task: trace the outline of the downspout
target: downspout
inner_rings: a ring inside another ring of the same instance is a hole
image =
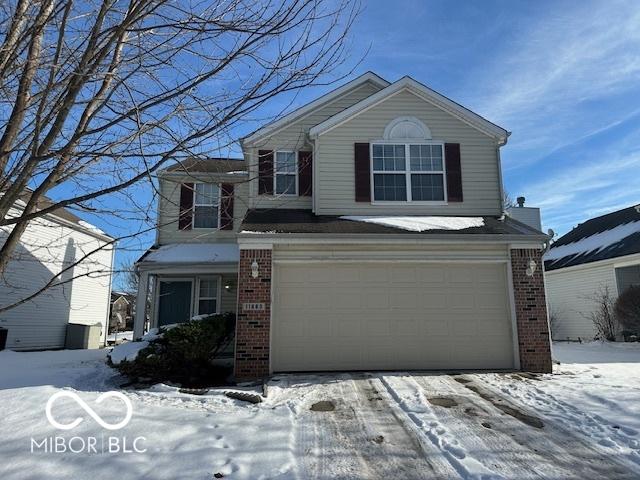
[[[317,182],[317,172],[318,158],[317,137],[313,138],[306,132],[306,142],[312,145],[312,213],[316,214],[316,204]]]
[[[116,243],[113,244],[111,259],[111,266],[109,276],[109,282],[108,295],[107,299],[108,299],[106,319],[106,326],[103,341],[103,346],[106,347],[107,343],[108,332],[110,320],[111,308],[111,298],[112,290],[113,272],[115,259]]]
[[[511,132],[507,132],[505,138],[500,140],[497,145],[497,154],[498,170],[499,184],[500,206],[500,210],[502,216],[506,215],[506,211],[504,203],[504,196],[505,192],[504,188],[500,148],[507,144],[508,138],[511,134]]]

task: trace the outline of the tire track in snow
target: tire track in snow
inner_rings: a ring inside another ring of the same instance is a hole
[[[360,452],[365,460],[376,473],[376,478],[400,478],[404,480],[426,480],[436,478],[456,478],[457,474],[446,462],[438,461],[439,452],[431,446],[426,454],[420,439],[412,429],[407,429],[403,421],[390,406],[388,399],[370,377],[371,376],[357,376],[351,382],[356,395],[357,405],[354,410],[363,434],[360,442],[362,446]]]
[[[543,412],[556,423],[573,432],[578,432],[591,440],[595,439],[600,446],[613,450],[615,454],[622,454],[628,460],[640,466],[640,441],[637,431],[626,427],[614,428],[615,424],[596,414],[591,414],[580,409],[576,406],[563,401],[525,380],[505,383],[497,381],[492,375],[482,379],[493,390],[506,395],[523,405],[531,407]]]
[[[496,397],[494,401],[512,405],[526,413],[533,407],[536,414],[542,418],[544,425],[543,429],[531,428],[523,428],[524,424],[520,421],[508,415],[503,415],[503,421],[496,426],[497,430],[503,431],[512,436],[513,440],[550,460],[555,465],[572,474],[557,477],[560,478],[591,479],[608,478],[636,480],[638,476],[634,471],[634,467],[623,460],[619,460],[613,455],[608,454],[597,448],[577,434],[579,427],[564,428],[555,424],[551,419],[543,414],[548,410],[541,405],[539,409],[527,403],[514,401],[513,397],[507,399],[500,388],[491,387],[487,385],[488,377],[494,374],[469,374],[459,378],[466,378],[465,387],[470,386],[482,392],[485,397]],[[478,401],[486,403],[491,408],[498,409],[491,403],[477,395]],[[533,464],[531,468],[537,468],[537,464]]]
[[[460,443],[437,418],[434,412],[430,407],[419,386],[411,377],[380,375],[378,379],[381,386],[383,386],[398,408],[405,414],[405,418],[412,424],[415,431],[419,432],[425,441],[435,447],[456,471],[460,477],[466,480],[496,480],[506,478],[490,469],[477,459],[469,456]]]
[[[499,430],[500,424],[504,422],[504,415],[488,405],[474,393],[466,389],[448,375],[430,375],[424,376],[414,375],[414,379],[420,387],[427,398],[444,397],[454,400],[457,405],[447,408],[435,406],[433,409],[438,418],[460,442],[466,450],[481,458],[498,473],[509,479],[516,478],[520,480],[545,478],[549,479],[572,478],[572,470],[563,469],[551,462],[548,456],[542,455],[515,441],[512,436]],[[531,427],[517,425],[518,429],[525,430]]]

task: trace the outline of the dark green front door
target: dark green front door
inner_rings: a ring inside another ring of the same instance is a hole
[[[189,281],[160,281],[159,298],[158,326],[184,322],[190,319],[191,313],[192,283]]]

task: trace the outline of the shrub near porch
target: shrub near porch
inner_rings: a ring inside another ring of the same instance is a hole
[[[233,340],[235,329],[235,313],[228,312],[223,314],[212,315],[203,319],[193,320],[167,328],[162,328],[158,336],[148,341],[148,345],[140,350],[135,358],[118,362],[114,361],[116,350],[111,354],[112,364],[122,373],[135,381],[144,378],[151,382],[170,382],[179,384],[185,387],[206,387],[224,384],[232,369],[214,363]],[[124,344],[124,349],[132,346]]]

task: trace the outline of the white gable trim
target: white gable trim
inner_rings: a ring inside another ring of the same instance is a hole
[[[289,124],[306,116],[315,110],[362,86],[367,82],[371,82],[383,89],[389,86],[390,83],[372,72],[368,72],[339,87],[311,102],[297,109],[281,118],[270,123],[262,127],[241,140],[242,145],[252,143],[274,133],[278,130],[283,128]]]
[[[387,87],[324,121],[310,129],[310,137],[315,138],[326,133],[358,115],[403,91],[407,91],[438,107],[485,134],[499,140],[502,145],[506,142],[510,132],[496,125],[477,114],[416,81],[409,77],[405,76]]]

